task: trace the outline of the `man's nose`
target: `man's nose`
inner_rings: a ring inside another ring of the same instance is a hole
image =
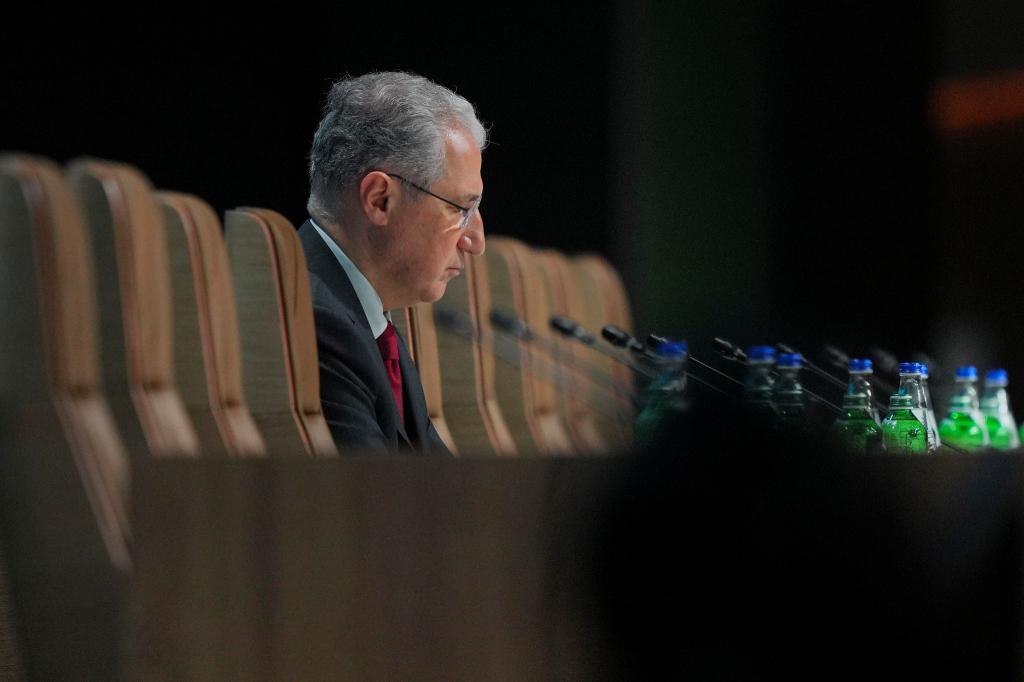
[[[484,225],[482,215],[478,208],[474,213],[462,236],[459,241],[459,246],[462,251],[474,256],[483,254],[485,250],[485,244]]]

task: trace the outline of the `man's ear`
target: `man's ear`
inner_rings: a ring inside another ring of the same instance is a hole
[[[363,178],[358,187],[358,194],[359,204],[363,212],[372,224],[380,226],[387,225],[394,209],[397,186],[397,181],[381,171],[372,171]]]

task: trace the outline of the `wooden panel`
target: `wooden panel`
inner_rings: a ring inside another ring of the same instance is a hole
[[[594,657],[586,648],[591,626],[570,561],[580,549],[580,525],[590,518],[590,506],[615,476],[619,463],[515,459],[426,460],[414,457],[303,461],[151,461],[139,467],[135,480],[138,534],[136,579],[133,588],[133,610],[143,624],[134,672],[142,679],[397,679],[518,680],[582,679]]]

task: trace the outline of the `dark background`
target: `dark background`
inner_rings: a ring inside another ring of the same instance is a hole
[[[173,6],[99,16],[92,8],[48,11],[2,23],[3,91],[0,95],[0,148],[41,154],[62,162],[83,154],[133,163],[159,187],[196,193],[220,211],[244,204],[272,207],[299,224],[305,217],[305,159],[325,93],[334,78],[380,68],[417,71],[466,95],[492,129],[492,145],[485,154],[483,211],[488,230],[568,252],[598,251],[625,273],[638,329],[687,338],[695,355],[710,360],[712,336],[724,335],[742,344],[784,340],[814,357],[826,341],[860,355],[876,344],[904,357],[921,350],[945,364],[1005,365],[1011,372],[1011,393],[1024,402],[1024,360],[1016,346],[1024,330],[1017,265],[1022,249],[1024,138],[1021,120],[952,135],[937,131],[928,110],[932,90],[944,80],[1024,68],[1024,4],[989,0],[876,10],[853,3],[717,2],[713,3],[626,2],[571,5],[344,7],[315,11],[284,5],[234,14]]]

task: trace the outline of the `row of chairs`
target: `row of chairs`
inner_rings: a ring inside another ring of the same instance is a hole
[[[75,160],[64,169],[45,159],[24,155],[0,157],[0,258],[4,273],[5,333],[0,333],[0,398],[11,419],[48,405],[55,414],[38,416],[37,428],[63,427],[69,449],[115,550],[128,531],[122,502],[132,456],[279,456],[302,453],[318,457],[338,455],[321,411],[314,324],[304,257],[294,226],[282,215],[266,209],[239,208],[226,213],[223,225],[207,203],[193,195],[155,191],[141,171],[124,164],[93,159]],[[394,316],[420,372],[431,417],[453,453],[492,455],[598,453],[628,448],[633,401],[628,368],[548,331],[552,313],[565,314],[593,330],[608,322],[629,328],[629,309],[620,278],[605,260],[592,254],[569,258],[553,250],[536,250],[508,237],[491,237],[484,257],[469,258],[464,276],[453,280],[441,302],[416,306]],[[490,310],[511,310],[533,328],[533,340],[516,339],[491,326]],[[471,335],[460,335],[435,322],[442,311],[470,321]],[[13,432],[31,440],[32,430]]]
[[[47,492],[35,513],[61,519],[52,538],[22,538],[17,524],[4,528],[13,546],[78,538],[103,556],[78,559],[110,565],[115,576],[132,573],[129,495],[131,460],[140,457],[331,457],[339,455],[321,412],[314,322],[304,256],[293,224],[271,209],[241,208],[226,212],[223,225],[211,207],[197,196],[155,190],[138,168],[98,159],[77,159],[64,168],[38,156],[0,155],[0,406],[0,453],[31,453],[31,467],[8,456],[0,461],[0,477]],[[538,455],[609,452],[628,448],[633,403],[629,369],[547,331],[552,313],[563,313],[593,330],[608,322],[629,328],[629,309],[620,279],[604,259],[591,255],[569,258],[557,252],[533,249],[511,238],[494,237],[484,257],[470,258],[463,276],[451,281],[444,299],[393,315],[420,372],[431,417],[450,449],[461,455]],[[4,548],[0,550],[0,670],[19,669],[12,634]],[[509,309],[533,328],[531,341],[506,335],[490,323],[491,309]],[[468,319],[468,335],[436,320]],[[25,569],[42,574],[51,568],[43,564]]]
[[[604,259],[591,254],[569,258],[554,250],[537,250],[509,237],[490,237],[484,257],[468,259],[464,276],[451,281],[441,302],[412,306],[395,322],[408,340],[423,380],[430,417],[452,451],[501,455],[599,453],[629,448],[634,403],[631,370],[623,364],[550,331],[549,321],[553,314],[565,315],[591,331],[610,323],[630,328],[629,310],[620,278]],[[530,329],[530,339],[518,338],[490,321],[493,310],[507,311]],[[472,336],[453,331],[453,320],[469,320]]]

